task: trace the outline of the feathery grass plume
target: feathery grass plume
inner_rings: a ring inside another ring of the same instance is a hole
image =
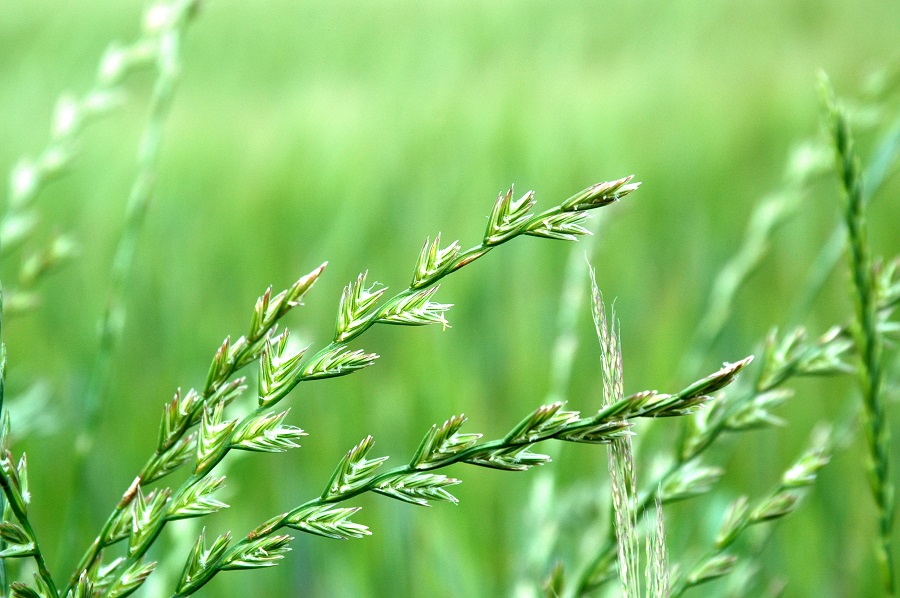
[[[481,435],[459,432],[466,419],[463,415],[455,416],[428,431],[410,461],[405,465],[378,474],[387,457],[370,457],[374,442],[371,435],[351,449],[343,458],[320,496],[263,523],[242,539],[231,545],[226,537],[219,540],[225,544],[216,558],[199,559],[191,553],[174,597],[188,596],[196,592],[220,572],[234,568],[233,563],[242,562],[242,568],[273,566],[287,549],[288,537],[281,532],[286,528],[338,539],[360,538],[371,533],[367,527],[349,520],[359,508],[337,506],[364,493],[372,492],[419,506],[428,506],[434,501],[456,504],[457,500],[448,489],[461,481],[435,472],[458,462],[507,471],[524,471],[550,462],[549,456],[531,451],[536,444],[553,439],[586,444],[608,444],[630,434],[631,419],[638,417],[663,417],[685,415],[710,398],[704,392],[713,392],[730,383],[745,364],[746,360],[732,367],[723,369],[671,395],[647,391],[619,399],[592,416],[564,410],[561,402],[540,406],[501,438],[480,443]],[[272,557],[260,560],[250,558],[264,552]]]
[[[681,439],[675,460],[653,483],[638,504],[638,514],[643,517],[657,496],[665,503],[694,497],[709,492],[724,472],[721,468],[705,465],[701,461],[702,455],[726,433],[744,432],[784,424],[773,410],[793,396],[793,391],[785,385],[798,377],[824,377],[854,373],[855,369],[848,362],[854,351],[850,324],[833,327],[816,339],[809,340],[801,327],[780,336],[774,329],[766,340],[755,379],[749,388],[739,383],[688,420],[688,429]],[[609,581],[613,573],[616,550],[616,537],[609,537],[591,558],[575,581],[578,595],[585,595]],[[890,319],[900,301],[900,283],[897,266],[892,262],[881,270],[879,277],[878,310],[880,328],[886,330],[895,325]]]
[[[893,558],[892,537],[895,510],[894,487],[890,477],[890,446],[888,416],[885,403],[882,347],[883,341],[878,325],[878,308],[871,253],[868,241],[864,205],[864,183],[860,161],[856,153],[852,133],[842,108],[838,105],[829,82],[823,75],[821,86],[836,158],[836,168],[843,190],[843,213],[848,234],[847,253],[850,267],[856,316],[853,332],[860,359],[859,379],[864,409],[864,425],[869,453],[869,479],[879,518],[879,539],[877,555],[885,591],[892,596],[897,592]]]
[[[167,522],[186,516],[202,516],[225,506],[208,495],[222,484],[222,479],[211,480],[212,472],[232,450],[281,451],[295,446],[303,431],[282,424],[285,414],[270,410],[301,382],[341,376],[372,365],[379,355],[352,349],[346,345],[377,323],[409,325],[446,324],[444,316],[450,305],[431,302],[438,281],[489,252],[492,248],[524,234],[566,240],[588,232],[577,225],[589,216],[582,210],[605,206],[638,188],[628,177],[611,182],[594,185],[552,208],[535,215],[530,212],[535,203],[533,191],[514,201],[511,190],[497,199],[483,243],[460,253],[452,243],[447,251],[427,243],[414,272],[413,285],[378,305],[387,289],[367,287],[364,273],[343,290],[333,340],[304,362],[306,349],[288,352],[288,330],[274,337],[274,329],[279,319],[298,303],[323,271],[324,264],[275,297],[269,288],[257,301],[248,334],[233,342],[227,337],[213,359],[203,391],[180,392],[165,406],[157,449],[109,516],[70,578],[66,591],[75,587],[83,573],[96,570],[105,549],[129,538],[128,554],[109,571],[103,583],[121,583],[124,576],[140,564]],[[457,482],[442,475],[405,476],[398,485],[387,484],[376,491],[413,502],[435,499],[449,500],[452,495],[443,488]],[[546,457],[530,453],[521,441],[539,431],[522,428],[513,448],[475,455],[472,462],[490,467],[518,470],[546,461]],[[230,380],[236,372],[256,359],[260,365],[258,407],[240,419],[226,419],[225,407],[246,389],[243,378]],[[645,413],[680,414],[706,398],[688,391],[679,396],[648,394],[639,398]],[[257,560],[258,555],[272,548],[254,541],[218,564],[224,569],[274,565],[271,559]],[[381,463],[348,458],[345,473],[337,474],[330,494],[343,495],[365,469]],[[143,488],[183,467],[194,457],[194,472],[175,490],[166,488],[144,495]],[[615,432],[623,426],[616,423],[608,430],[585,425],[572,430],[572,441],[587,442]],[[547,407],[544,415],[552,419],[560,405]],[[423,459],[438,459],[440,451],[428,453]],[[369,444],[358,446],[359,455],[367,453]],[[280,537],[271,539],[282,550],[284,543]],[[539,433],[545,433],[549,422],[542,423]]]
[[[645,573],[647,584],[647,596],[651,598],[668,598],[670,595],[668,554],[663,514],[662,509],[662,503],[657,493],[656,507],[652,514],[647,515],[649,526],[646,542],[646,549],[647,563]]]
[[[639,565],[639,546],[637,530],[637,490],[632,443],[629,435],[624,435],[610,442],[608,453],[608,468],[610,475],[615,531],[618,550],[618,574],[624,595],[630,598],[640,596]],[[620,330],[613,306],[608,320],[604,302],[596,281],[595,273],[591,268],[590,273],[592,296],[592,314],[601,350],[601,368],[603,383],[603,404],[606,408],[624,398],[624,388]]]
[[[732,573],[738,561],[738,555],[729,551],[745,530],[752,526],[781,519],[796,510],[802,497],[815,482],[819,472],[830,460],[831,444],[831,431],[825,426],[815,428],[810,446],[790,468],[785,471],[776,487],[765,497],[753,504],[746,495],[736,499],[729,507],[711,550],[683,576],[674,581],[671,593],[672,597],[680,596],[689,589]]]

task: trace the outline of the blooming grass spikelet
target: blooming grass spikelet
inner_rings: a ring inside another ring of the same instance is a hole
[[[157,562],[153,561],[145,562],[141,559],[129,567],[112,585],[105,596],[112,598],[123,598],[137,591],[155,569]],[[87,596],[92,596],[92,594],[87,594]]]
[[[288,341],[288,330],[284,332],[264,345],[259,361],[258,394],[258,402],[260,406],[264,406],[276,403],[288,393],[296,384],[296,379],[301,369],[301,360],[307,348],[303,348],[293,353],[287,353]]]
[[[327,265],[327,261],[308,274],[300,278],[289,288],[282,291],[273,297],[271,285],[257,301],[253,311],[248,337],[252,339],[259,338],[265,335],[275,324],[280,319],[293,308],[302,305],[302,300],[305,295],[312,287]]]
[[[138,485],[135,497],[131,504],[131,531],[129,536],[128,555],[134,555],[154,539],[154,531],[161,519],[166,516],[167,504],[171,492],[169,488],[155,490],[145,496]]]
[[[420,253],[409,288],[417,289],[426,286],[439,277],[450,267],[461,249],[459,242],[455,241],[443,249],[440,246],[441,236],[438,232],[433,242],[427,238]]]
[[[212,497],[213,493],[220,489],[224,484],[225,476],[216,477],[205,476],[189,487],[169,502],[166,518],[171,520],[195,517],[207,515],[228,507],[228,505]]]
[[[330,498],[335,497],[366,484],[373,475],[374,470],[381,466],[389,458],[385,456],[367,460],[366,457],[374,445],[374,440],[372,436],[368,436],[345,455],[336,469],[322,498],[326,500]]]
[[[170,474],[179,468],[193,457],[196,451],[195,443],[197,438],[197,434],[193,433],[184,437],[173,446],[167,449],[161,454],[157,452],[143,472],[142,480],[147,484]]]
[[[666,480],[660,489],[660,497],[663,503],[667,503],[685,499],[707,493],[721,478],[724,474],[724,469],[717,467],[705,466],[695,460],[687,464]]]
[[[808,486],[814,483],[817,477],[818,471],[828,463],[831,458],[821,449],[812,449],[807,453],[784,474],[782,480],[782,485],[787,488],[798,488]]]
[[[126,538],[131,534],[132,526],[133,510],[130,508],[123,508],[116,511],[116,516],[112,518],[109,524],[109,530],[106,534],[109,542],[116,542]],[[137,488],[133,484],[132,488]],[[99,563],[98,559],[95,563]]]
[[[714,579],[727,575],[733,571],[737,561],[737,557],[729,554],[717,554],[706,559],[697,565],[686,578],[685,583],[687,587],[695,586]]]
[[[799,495],[789,492],[781,491],[773,494],[762,501],[754,508],[749,517],[749,523],[758,523],[780,518],[788,514],[794,510],[799,499]]]
[[[13,457],[11,452],[7,450],[0,458],[0,482],[8,500],[12,501],[14,509],[23,514],[27,514],[27,509],[30,498],[28,491],[27,475],[22,475],[27,473],[26,463],[24,454],[17,467],[14,463]]]
[[[366,353],[362,350],[350,350],[346,345],[336,344],[330,346],[316,354],[305,367],[302,374],[303,380],[321,379],[342,376],[372,365],[379,355],[372,353]]]
[[[94,591],[93,585],[86,572],[82,572],[75,587],[70,590],[66,594],[66,598],[92,598]]]
[[[274,566],[292,549],[288,545],[293,538],[288,535],[274,535],[261,537],[246,543],[237,545],[226,554],[219,566],[220,570],[231,570],[261,568]]]
[[[195,473],[200,473],[215,462],[217,456],[230,441],[231,434],[238,422],[234,420],[223,421],[223,414],[224,404],[220,401],[214,407],[204,406],[203,414],[197,444]]]
[[[11,594],[13,598],[47,598],[47,594],[43,595],[39,593],[31,587],[21,582],[13,582],[10,586]]]
[[[631,175],[617,180],[595,184],[570,197],[561,204],[561,208],[565,211],[582,211],[604,206],[619,200],[637,189],[641,183],[631,183],[635,175]]]
[[[541,406],[523,420],[505,437],[504,441],[509,444],[530,443],[553,436],[568,424],[579,419],[579,412],[561,411],[564,403],[557,402],[552,404]]]
[[[402,474],[384,481],[376,486],[372,491],[406,502],[422,506],[430,506],[428,500],[434,500],[458,504],[458,499],[445,489],[449,486],[459,484],[460,480],[439,474],[415,472],[407,474]]]
[[[282,424],[289,410],[278,413],[264,413],[248,420],[237,428],[232,439],[231,448],[261,452],[283,452],[290,449],[300,447],[297,443],[301,437],[306,435],[302,429],[296,427]]]
[[[391,300],[380,310],[377,321],[381,323],[407,325],[416,325],[441,324],[446,328],[448,324],[444,314],[451,308],[453,304],[445,304],[428,301],[440,289],[438,285],[407,295],[399,295]]]
[[[177,588],[177,592],[182,592],[188,587],[211,566],[217,563],[227,550],[230,540],[230,533],[226,533],[217,537],[209,548],[206,547],[205,527],[203,528],[188,557],[183,568]]]
[[[350,338],[374,316],[377,303],[388,287],[377,287],[377,283],[366,287],[367,271],[360,274],[355,282],[346,286],[343,291],[339,306],[334,337],[334,342],[341,342]]]
[[[0,552],[0,558],[20,558],[36,556],[36,547],[34,543],[21,527],[7,522],[3,522],[3,528],[0,534],[6,544]],[[23,537],[13,540],[19,530],[23,535]],[[15,528],[7,527],[8,526],[15,526]]]
[[[234,362],[230,359],[233,355],[230,335],[224,339],[214,356],[208,372],[205,388],[207,392],[203,394],[211,394],[218,386],[224,382],[233,370]]]
[[[475,444],[483,436],[479,434],[460,434],[459,430],[467,418],[461,414],[452,417],[443,423],[440,427],[433,425],[420,444],[410,463],[411,467],[417,469],[435,465],[440,463]]]
[[[775,389],[755,395],[752,399],[742,406],[731,416],[726,419],[725,424],[726,428],[731,431],[739,431],[785,425],[785,421],[772,413],[772,409],[779,407],[788,399],[793,396],[793,391],[789,389]]]
[[[528,445],[510,448],[506,447],[491,450],[467,460],[464,462],[489,468],[511,471],[525,471],[532,467],[549,463],[552,458],[543,454],[531,452]]]
[[[721,369],[698,381],[689,386],[680,392],[678,396],[684,399],[712,395],[731,383],[741,370],[752,362],[754,358],[752,355],[733,363],[724,363]]]
[[[290,514],[286,522],[287,526],[297,530],[333,539],[342,539],[361,538],[372,534],[367,526],[350,521],[350,517],[361,509],[357,507],[338,507],[332,504],[324,504],[301,509],[295,513]]]
[[[745,495],[735,500],[729,507],[727,511],[722,525],[716,537],[715,546],[716,550],[723,550],[732,544],[749,522],[749,499]]]
[[[602,417],[596,417],[567,428],[554,436],[558,439],[571,442],[590,444],[608,444],[618,438],[634,434],[631,430],[633,424],[625,420],[617,420],[609,421]]]
[[[213,393],[205,398],[202,402],[198,401],[194,407],[194,414],[190,425],[199,424],[202,417],[202,410],[198,405],[214,405],[220,403],[226,407],[240,397],[247,388],[246,381],[246,377],[239,377],[229,382],[219,385]]]
[[[592,234],[583,225],[590,217],[587,212],[565,212],[550,214],[529,224],[525,230],[525,234],[540,237],[566,241],[576,241],[578,236]]]
[[[164,406],[164,413],[160,425],[158,440],[158,451],[166,451],[180,438],[184,431],[191,423],[196,407],[202,399],[195,389],[191,388],[183,397],[179,387],[171,401]]]
[[[106,564],[102,564],[98,560],[87,572],[93,581],[95,592],[103,593],[111,587],[116,581],[118,576],[117,574],[126,559],[123,557],[119,557]]]
[[[17,523],[6,521],[2,521],[0,524],[0,538],[7,543],[14,545],[24,545],[30,543],[30,539],[26,531]]]
[[[528,223],[531,217],[530,211],[536,203],[534,192],[530,191],[517,200],[513,200],[515,188],[511,186],[507,192],[498,196],[489,219],[483,242],[488,246],[496,245],[520,233],[520,229]]]
[[[837,326],[830,329],[823,335],[814,341],[807,341],[805,330],[800,326],[780,337],[776,328],[767,337],[763,356],[763,362],[758,387],[762,389],[773,388],[792,376],[826,376],[851,373],[855,372],[855,368],[846,361],[853,349],[853,342],[846,328]]]

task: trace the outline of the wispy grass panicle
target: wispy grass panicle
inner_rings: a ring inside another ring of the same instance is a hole
[[[670,582],[669,561],[664,520],[661,501],[657,493],[655,510],[646,517],[649,527],[646,542],[646,553],[647,561],[645,574],[647,586],[646,594],[647,598],[668,598],[670,594]]]
[[[891,476],[889,425],[884,386],[883,341],[879,325],[877,285],[868,238],[866,216],[864,205],[864,182],[861,164],[847,118],[837,101],[828,80],[823,76],[821,84],[831,137],[835,148],[836,169],[843,191],[842,211],[847,232],[847,250],[856,314],[853,330],[860,362],[859,379],[864,409],[864,425],[869,453],[869,480],[878,511],[879,538],[877,556],[886,593],[893,596],[897,593],[892,541],[895,513],[895,492]]]
[[[641,596],[639,572],[639,544],[637,528],[637,486],[632,443],[629,434],[612,440],[608,449],[608,467],[611,485],[615,532],[618,550],[618,574],[624,595],[630,598]],[[607,309],[596,281],[595,273],[591,268],[592,314],[601,350],[601,367],[603,383],[603,404],[606,409],[624,398],[624,386],[620,328],[613,306],[607,318]]]

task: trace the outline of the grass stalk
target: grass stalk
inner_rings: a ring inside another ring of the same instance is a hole
[[[619,579],[624,595],[628,598],[636,598],[640,596],[638,535],[637,537],[637,490],[632,443],[629,434],[611,440],[608,449],[608,467],[612,494],[613,520],[618,556],[618,568]],[[603,406],[608,407],[624,398],[624,387],[620,327],[613,307],[607,319],[606,307],[596,281],[593,268],[590,272],[592,299],[592,315],[601,351],[601,369],[603,384]]]
[[[792,309],[789,321],[796,322],[802,321],[811,310],[817,297],[844,253],[847,235],[844,224],[840,223],[836,226],[816,257],[810,270],[802,293]],[[870,160],[862,177],[866,183],[860,191],[864,209],[870,203],[890,177],[892,165],[900,153],[900,121],[896,121],[878,142],[874,155]]]
[[[856,314],[856,321],[853,330],[860,360],[859,379],[864,409],[863,420],[869,454],[868,466],[870,487],[878,510],[878,528],[879,540],[876,552],[885,593],[895,597],[897,590],[893,561],[892,535],[895,509],[894,489],[890,476],[890,443],[888,418],[884,393],[883,342],[878,323],[878,310],[871,253],[868,242],[864,203],[864,183],[860,161],[856,153],[852,133],[843,110],[838,106],[829,83],[823,79],[822,86],[830,130],[836,153],[836,167],[843,190],[843,212],[848,239],[847,248]]]

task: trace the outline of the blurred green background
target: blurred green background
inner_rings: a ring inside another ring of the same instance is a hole
[[[183,75],[166,132],[156,194],[142,235],[127,299],[125,338],[117,353],[89,466],[89,487],[73,488],[71,459],[78,431],[71,423],[97,348],[96,325],[107,294],[111,257],[121,229],[152,77],[146,74],[130,79],[128,103],[85,133],[73,171],[41,196],[42,231],[69,231],[79,240],[80,258],[42,285],[43,303],[34,313],[5,323],[11,395],[42,378],[51,392],[52,418],[15,447],[28,452],[34,517],[54,571],[61,576],[73,567],[72,541],[80,552],[154,447],[160,409],[176,388],[202,385],[212,354],[224,336],[243,333],[255,298],[271,283],[279,290],[326,259],[330,265],[301,310],[287,318],[292,331],[318,348],[329,339],[341,288],[360,271],[396,290],[405,286],[426,235],[476,245],[496,193],[514,183],[521,192],[532,188],[545,208],[592,183],[634,173],[645,185],[625,201],[605,209],[590,258],[605,296],[614,298],[622,324],[626,393],[648,388],[670,390],[753,351],[772,325],[805,324],[815,334],[850,315],[845,272],[839,267],[803,323],[787,319],[814,256],[839,219],[835,180],[825,179],[775,237],[771,254],[738,297],[735,316],[696,372],[679,371],[716,272],[737,248],[748,217],[762,196],[780,185],[786,158],[795,141],[820,133],[816,72],[824,68],[844,96],[864,91],[867,74],[898,60],[900,5],[886,0],[717,3],[447,1],[311,2],[303,0],[248,3],[220,0],[206,4],[186,37]],[[453,329],[374,328],[354,345],[383,355],[375,367],[350,377],[300,386],[290,399],[290,422],[310,433],[302,449],[275,456],[246,455],[230,465],[226,499],[234,507],[209,519],[207,531],[245,533],[260,522],[318,494],[342,454],[369,433],[398,464],[410,456],[429,425],[465,411],[471,430],[499,436],[547,396],[561,285],[571,245],[524,237],[447,280],[437,298],[457,305],[448,315]],[[457,467],[459,506],[417,509],[379,497],[360,497],[357,520],[372,527],[373,537],[347,543],[301,536],[283,565],[268,571],[221,574],[201,596],[489,596],[510,593],[532,542],[526,507],[538,472],[515,474]],[[117,1],[0,1],[0,167],[43,148],[58,94],[88,88],[107,43],[135,37],[143,4]],[[877,596],[877,575],[871,547],[875,521],[859,437],[829,464],[802,511],[779,524],[759,559],[760,593],[773,580],[785,580],[785,596]],[[730,469],[714,496],[666,510],[672,561],[693,562],[711,542],[725,503],[743,492],[759,497],[802,450],[816,421],[838,418],[856,387],[848,379],[804,383],[783,411],[787,427],[734,436],[712,461]],[[571,407],[591,411],[600,404],[598,353],[586,306],[578,325],[581,341],[569,398]],[[599,494],[607,493],[605,449],[565,445],[552,468],[561,488],[587,482]],[[873,207],[872,240],[878,254],[897,254],[900,187],[895,177]],[[172,560],[176,575],[188,549],[175,533],[155,556]],[[662,421],[648,431],[654,448],[674,443],[678,422]],[[69,506],[85,509],[77,542],[63,534]],[[720,585],[696,591],[695,595],[725,595]],[[4,284],[16,273],[11,259],[3,270]]]

